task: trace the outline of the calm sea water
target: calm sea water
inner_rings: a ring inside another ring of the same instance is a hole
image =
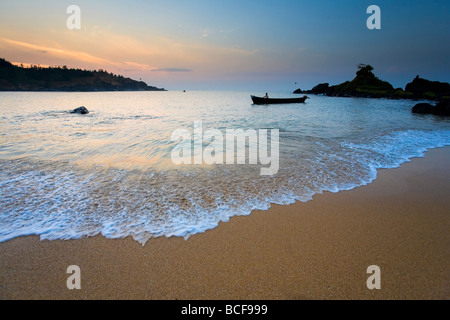
[[[248,214],[254,209],[268,209],[271,203],[284,204],[312,199],[313,195],[327,191],[346,190],[372,182],[378,168],[393,168],[413,157],[422,156],[427,149],[450,145],[450,121],[432,116],[413,115],[409,110],[417,102],[312,96],[305,104],[255,106],[250,99],[250,94],[265,94],[256,92],[193,91],[187,92],[18,93],[0,92],[0,242],[22,235],[37,234],[43,239],[70,239],[101,234],[110,238],[132,237],[144,245],[150,238],[161,236],[189,236],[216,227],[220,221],[227,221],[231,216]],[[172,131],[182,128],[192,132],[195,121],[202,121],[203,129],[279,129],[280,161],[278,173],[272,176],[261,176],[259,167],[254,165],[173,165],[171,151],[176,143],[171,141]],[[83,105],[92,112],[88,115],[69,114],[69,110]],[[270,96],[291,96],[279,91]]]

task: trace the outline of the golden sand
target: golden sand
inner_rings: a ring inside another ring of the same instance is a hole
[[[430,150],[424,158],[416,158],[396,169],[380,170],[374,183],[348,191],[318,195],[312,201],[285,206],[273,205],[269,211],[255,211],[249,216],[236,217],[214,229],[185,240],[181,238],[153,238],[144,246],[131,239],[113,240],[100,236],[68,241],[40,241],[38,236],[20,237],[0,244],[0,298],[5,299],[450,299],[450,147]],[[69,290],[65,284],[69,275],[65,272],[69,265],[78,265],[81,270],[81,290]],[[366,285],[367,269],[371,265],[378,265],[381,271],[381,290],[369,290]]]

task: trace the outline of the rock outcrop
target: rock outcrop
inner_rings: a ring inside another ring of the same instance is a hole
[[[444,101],[439,101],[434,107],[432,104],[426,103],[421,103],[417,104],[413,107],[411,111],[414,113],[421,114],[429,114],[441,116],[450,116],[450,100],[442,100]]]
[[[303,93],[311,94],[315,94],[320,95],[318,94],[332,95],[336,87],[337,86],[329,86],[329,83],[320,83],[312,88],[311,90],[301,91],[303,90],[298,89],[293,92],[295,94],[305,94]]]
[[[431,81],[423,79],[418,76],[410,83],[406,84],[405,91],[401,88],[394,88],[389,82],[383,81],[376,77],[373,73],[373,67],[369,65],[359,64],[356,76],[353,80],[344,82],[338,85],[331,86],[327,83],[321,83],[317,85],[310,90],[303,91],[299,89],[293,92],[296,93],[321,94],[329,96],[350,97],[378,98],[401,99],[420,99],[442,101],[450,98],[450,84],[445,82]],[[416,110],[420,110],[425,106],[419,106]]]
[[[395,91],[393,87],[389,82],[383,81],[378,78],[372,73],[373,67],[369,65],[362,65],[364,64],[358,66],[358,70],[356,73],[356,77],[351,81],[347,81],[341,84],[337,85],[332,95],[335,96],[360,97],[371,97],[375,98],[382,97],[390,97],[394,95]]]
[[[71,111],[70,113],[83,114],[89,114],[89,113],[88,109],[83,106],[82,106],[80,107],[79,107]]]
[[[431,105],[433,104],[425,103],[419,103],[415,105],[411,110],[413,113],[422,114],[431,114],[434,112],[435,106]]]
[[[439,99],[445,96],[450,96],[450,84],[448,83],[436,81],[432,81],[421,78],[417,75],[416,78],[411,82],[407,84],[405,88],[405,92],[412,94],[415,98],[430,99]]]
[[[329,90],[329,83],[320,83],[311,89],[311,93],[318,94],[324,94],[328,92]]]

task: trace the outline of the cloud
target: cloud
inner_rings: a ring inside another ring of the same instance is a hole
[[[180,39],[151,33],[137,38],[129,35],[113,33],[109,30],[101,27],[94,26],[85,30],[81,33],[65,30],[58,32],[51,38],[38,38],[28,39],[24,36],[16,40],[12,38],[0,37],[0,52],[5,48],[13,52],[11,60],[53,65],[58,64],[64,64],[70,67],[101,68],[110,72],[147,74],[151,73],[155,76],[183,74],[195,71],[198,76],[210,73],[228,72],[232,70],[246,70],[266,65],[261,60],[261,49],[255,48],[244,48],[234,45],[226,45],[218,43],[208,43],[199,39],[198,35],[192,39],[187,38]],[[212,38],[211,29],[200,30]]]
[[[145,64],[134,62],[127,61],[126,60],[125,65],[135,67],[139,70],[149,70],[153,68],[150,66],[151,65]],[[133,69],[127,69],[130,70],[135,70]]]
[[[41,53],[42,54],[49,54],[55,57],[71,61],[80,61],[84,63],[88,62],[94,64],[99,67],[109,67],[113,66],[119,70],[125,68],[126,71],[148,71],[153,69],[156,67],[151,65],[130,61],[118,62],[96,56],[85,52],[74,50],[63,49],[55,47],[39,45],[23,41],[19,41],[6,38],[0,38],[0,43],[3,42],[23,50]]]
[[[156,69],[153,69],[150,71],[155,72],[189,72],[193,71],[191,69],[177,68],[160,68]]]
[[[113,62],[105,59],[94,56],[85,52],[78,51],[68,50],[52,47],[37,45],[31,43],[4,38],[0,38],[0,41],[3,41],[17,47],[34,50],[40,53],[47,53],[56,56],[64,58],[68,58],[81,61],[100,64],[105,64],[116,65],[118,64]]]

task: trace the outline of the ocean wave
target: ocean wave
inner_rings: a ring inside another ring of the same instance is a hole
[[[406,130],[354,141],[327,142],[327,140],[317,140],[315,152],[304,158],[285,155],[279,173],[272,177],[258,176],[259,168],[242,165],[203,167],[187,170],[132,170],[94,166],[88,168],[77,166],[69,161],[45,161],[28,158],[0,161],[0,186],[2,193],[0,200],[0,241],[5,241],[19,236],[35,234],[42,239],[74,239],[101,234],[108,238],[122,238],[130,236],[143,245],[151,238],[163,236],[189,237],[213,228],[237,215],[249,215],[254,209],[267,210],[272,203],[289,204],[298,201],[309,201],[317,194],[351,189],[372,182],[380,168],[395,168],[414,157],[422,157],[428,149],[450,145],[450,130],[425,131],[421,130]]]

